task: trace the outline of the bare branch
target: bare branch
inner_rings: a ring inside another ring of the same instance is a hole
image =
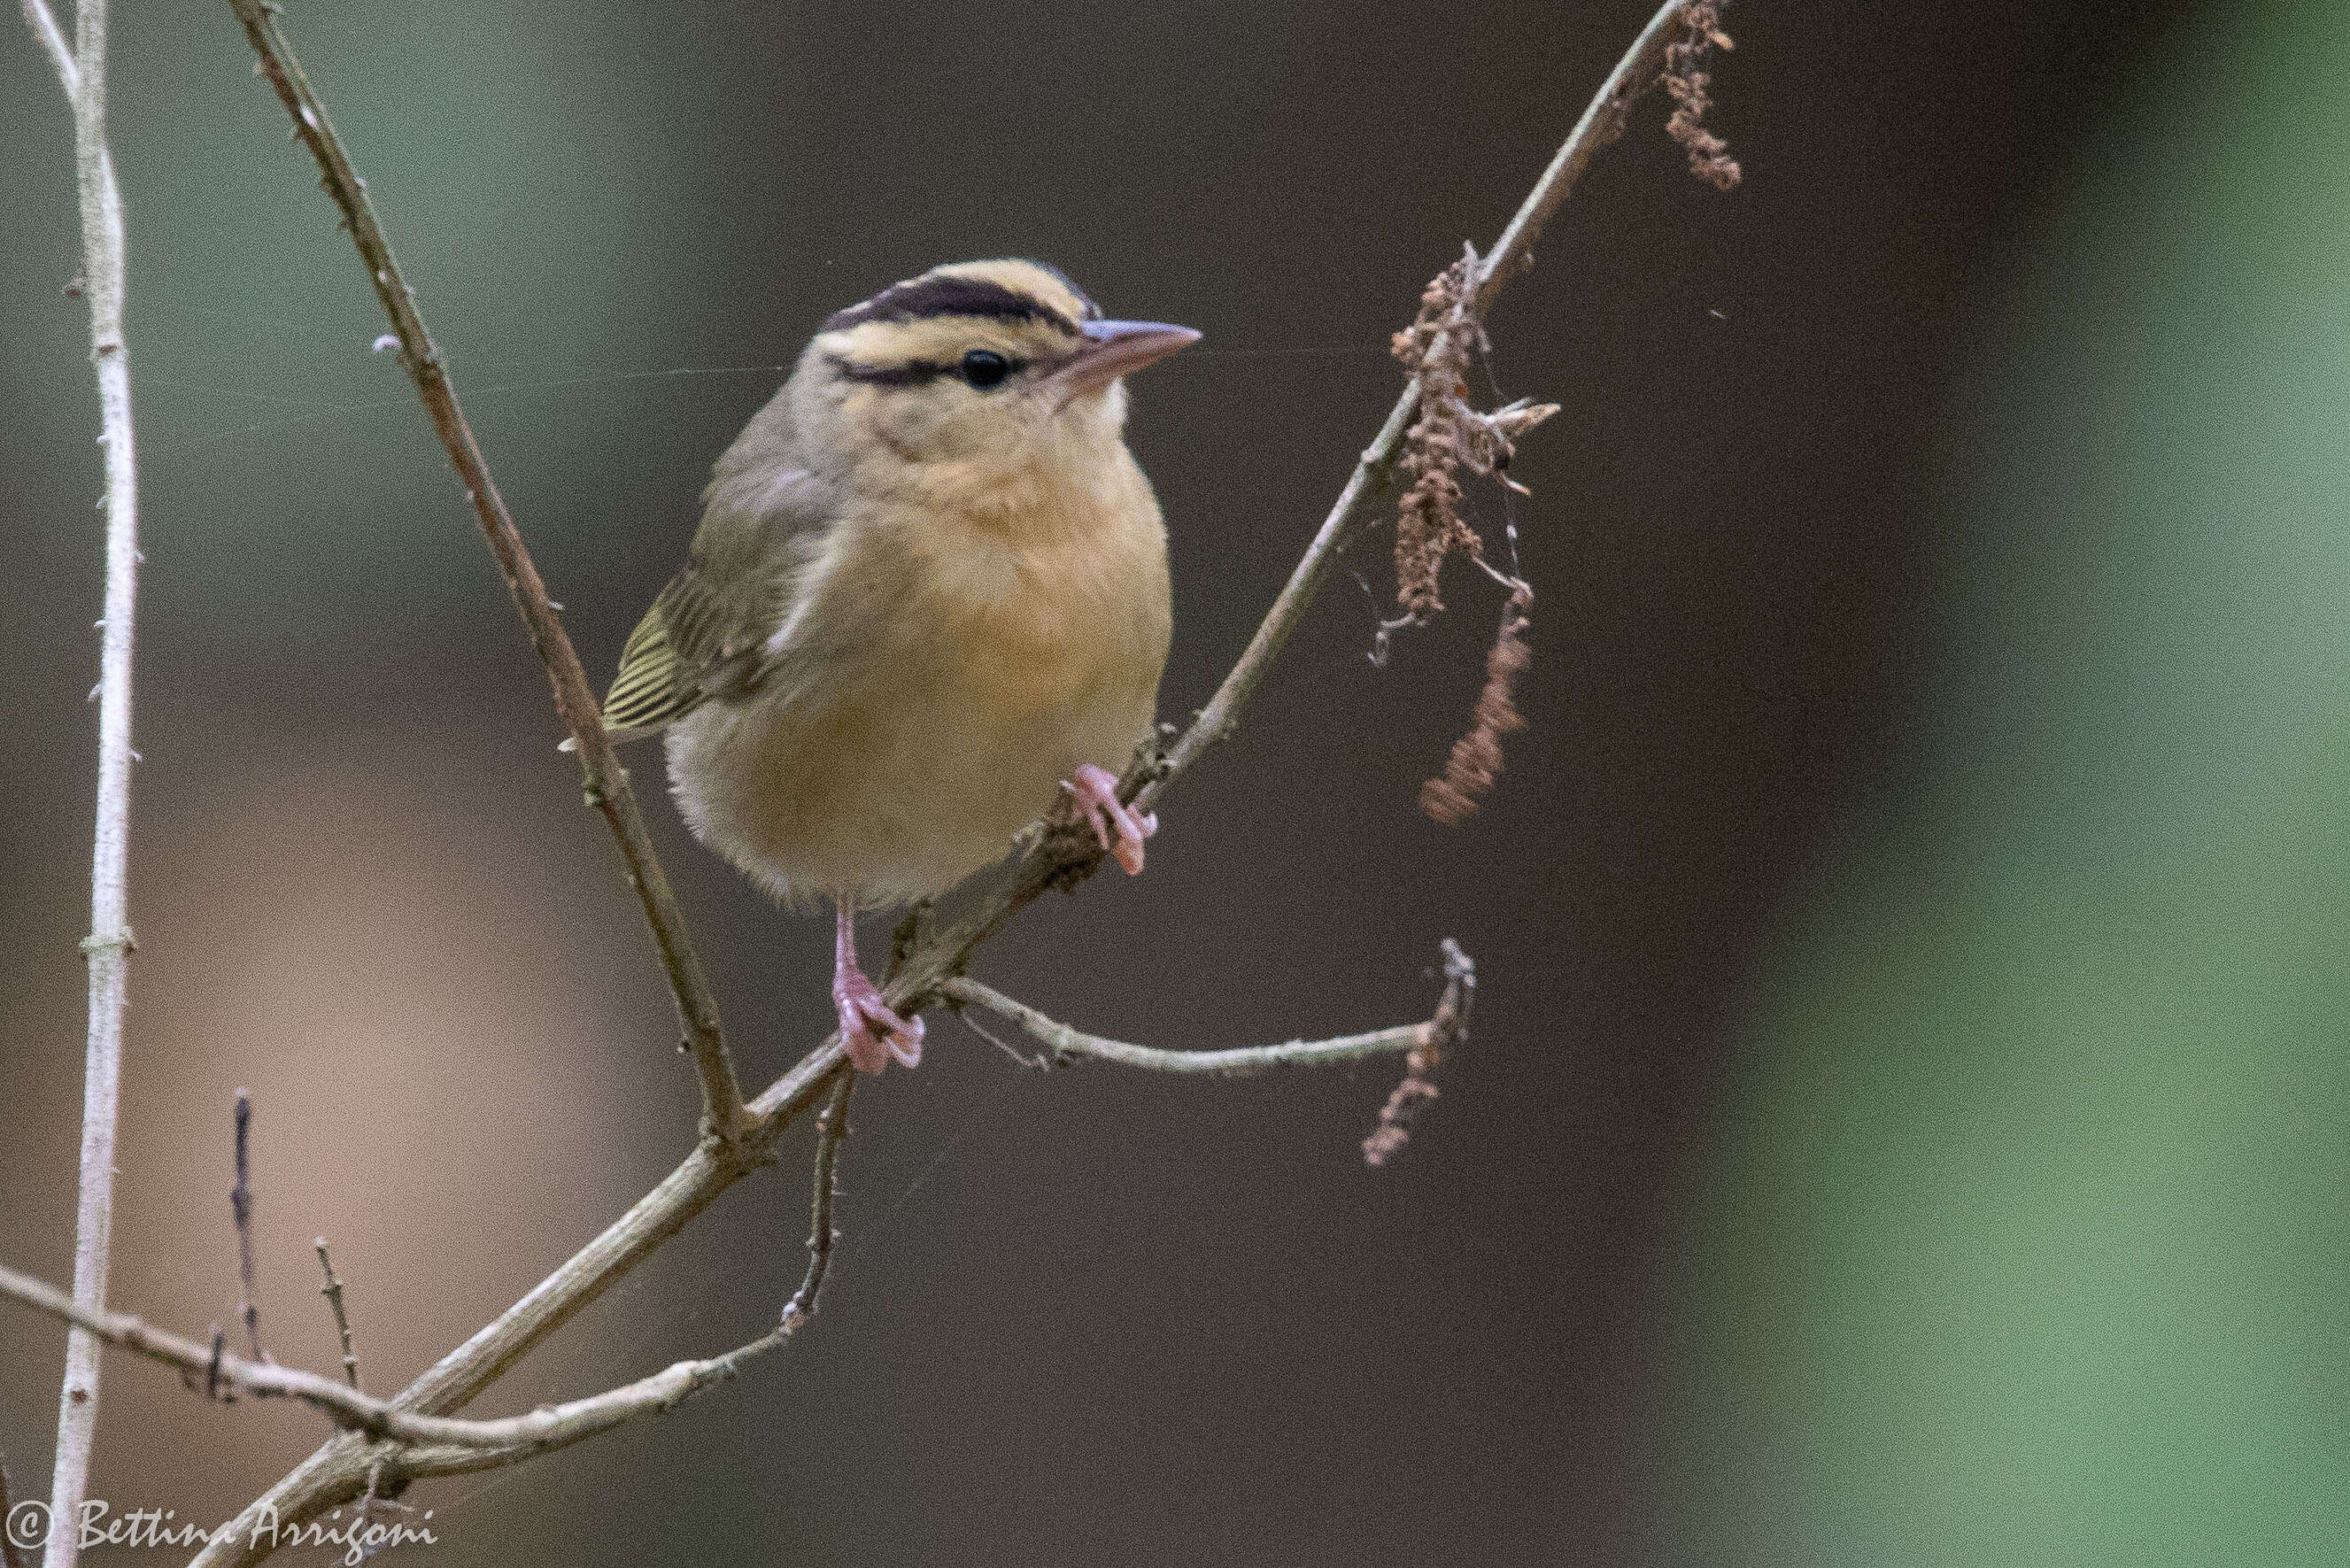
[[[355,1391],[363,1391],[354,1345],[353,1334],[346,1314],[342,1283],[334,1272],[326,1238],[314,1239],[314,1246],[320,1262],[325,1282],[319,1293],[328,1300],[341,1345],[341,1357],[347,1381]]]
[[[661,1183],[502,1315],[450,1353],[391,1402],[404,1410],[440,1412],[460,1407],[624,1275],[766,1157],[779,1133],[818,1096],[845,1056],[834,1035],[750,1101],[738,1138],[707,1137]],[[1164,752],[1139,755],[1120,782],[1121,797],[1148,810],[1206,750],[1231,733],[1240,713],[1347,546],[1366,524],[1365,503],[1392,486],[1396,452],[1419,401],[1416,385],[1399,398],[1246,649],[1209,702]],[[1628,105],[1655,83],[1683,0],[1668,0],[1613,70],[1488,257],[1477,285],[1481,310],[1523,265],[1534,239],[1596,150],[1620,130]],[[1040,834],[951,927],[921,934],[883,991],[886,1002],[902,1013],[936,1002],[973,950],[1045,889],[1083,877],[1099,859],[1090,842]],[[253,1525],[265,1518],[296,1524],[359,1496],[388,1447],[349,1431],[332,1438],[253,1502],[195,1561],[195,1568],[242,1568],[267,1553],[254,1544]],[[231,0],[265,62],[280,61],[273,84],[296,116],[312,99],[258,0]],[[403,1473],[418,1476],[481,1466],[479,1449],[422,1447],[405,1451]],[[347,215],[362,214],[378,253],[390,255],[354,179],[338,182],[328,183]],[[317,125],[296,125],[323,163],[343,160],[316,108]],[[429,346],[420,328],[407,358],[430,407],[437,395],[419,367]],[[580,735],[582,761],[594,778],[601,736]],[[414,313],[403,288],[383,301],[396,320]],[[489,486],[472,486],[479,511]],[[447,381],[429,361],[442,393]]]
[[[75,1326],[101,1341],[204,1378],[208,1396],[292,1398],[311,1405],[343,1425],[376,1438],[486,1451],[502,1462],[569,1445],[640,1415],[664,1410],[735,1375],[747,1361],[785,1341],[782,1327],[720,1357],[681,1362],[636,1382],[583,1398],[505,1418],[471,1420],[417,1414],[317,1374],[226,1354],[217,1328],[211,1346],[151,1325],[130,1313],[86,1310],[47,1282],[0,1265],[0,1293]]]
[[[1663,72],[1667,53],[1688,10],[1700,0],[1669,0],[1658,10],[1605,81],[1484,261],[1474,315],[1482,320],[1493,298],[1515,273],[1532,265],[1532,249],[1547,223],[1565,200],[1596,151],[1620,135],[1632,104],[1657,84]]]
[[[435,347],[367,193],[317,96],[277,26],[276,8],[265,0],[230,0],[270,84],[294,119],[296,134],[307,146],[369,270],[378,297],[400,340],[400,357],[462,482],[547,675],[556,708],[580,759],[586,797],[607,819],[658,948],[700,1078],[704,1119],[709,1130],[731,1143],[744,1132],[742,1090],[724,1041],[716,999],[691,944],[671,886],[649,838],[629,781],[601,723],[600,706],[516,525],[494,483]]]
[[[781,1314],[781,1331],[789,1335],[815,1316],[837,1233],[831,1220],[837,1187],[837,1167],[840,1147],[848,1133],[847,1108],[859,1075],[847,1068],[838,1071],[830,1103],[819,1116],[814,1169],[807,1270],[802,1282]]]
[[[107,523],[106,576],[99,690],[99,758],[91,879],[91,931],[81,944],[88,968],[88,1030],[76,1227],[74,1301],[86,1309],[103,1306],[109,1263],[122,1025],[132,940],[127,908],[138,493],[130,370],[123,330],[127,248],[120,192],[106,134],[106,0],[79,0],[71,52],[46,0],[23,0],[23,12],[74,111],[75,161],[91,348],[100,401]],[[68,1334],[51,1490],[51,1518],[78,1518],[88,1484],[98,1412],[99,1345],[85,1332]],[[52,1531],[43,1557],[47,1568],[72,1568],[78,1556],[78,1532]]]
[[[1334,1039],[1201,1051],[1159,1048],[1135,1044],[1086,1033],[1052,1019],[1027,1005],[966,977],[953,977],[941,983],[939,993],[952,1004],[983,1006],[1016,1023],[1049,1048],[1046,1064],[1061,1065],[1089,1058],[1152,1071],[1230,1076],[1252,1075],[1280,1068],[1334,1065],[1410,1050],[1421,1042],[1430,1026],[1423,1022]]]
[[[260,1339],[252,1228],[252,1200],[249,1163],[249,1137],[252,1110],[250,1092],[242,1086],[236,1090],[234,1115],[234,1180],[231,1194],[232,1213],[238,1243],[240,1272],[240,1315],[244,1326],[253,1360],[265,1360]]]

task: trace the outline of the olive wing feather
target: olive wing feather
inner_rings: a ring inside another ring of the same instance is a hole
[[[617,742],[655,733],[686,716],[712,696],[739,696],[758,687],[775,652],[771,640],[788,615],[806,563],[819,546],[827,511],[806,472],[795,469],[779,477],[760,498],[767,504],[750,514],[729,506],[718,485],[686,566],[663,588],[624,645],[619,670],[603,704],[603,723]]]

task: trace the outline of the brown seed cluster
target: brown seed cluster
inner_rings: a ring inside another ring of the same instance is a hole
[[[1407,1054],[1407,1072],[1381,1110],[1376,1127],[1361,1145],[1367,1164],[1380,1168],[1400,1153],[1409,1142],[1411,1122],[1420,1106],[1440,1095],[1432,1075],[1448,1053],[1466,1042],[1476,997],[1475,964],[1453,939],[1446,938],[1440,948],[1447,983],[1435,1012]]]
[[[1663,84],[1677,106],[1667,125],[1668,133],[1687,151],[1691,173],[1726,192],[1738,184],[1742,174],[1739,163],[1728,156],[1728,143],[1704,127],[1701,121],[1711,101],[1707,91],[1711,78],[1701,66],[1709,48],[1731,49],[1733,41],[1720,28],[1719,0],[1696,0],[1683,12],[1684,37],[1668,48]]]
[[[1423,624],[1443,609],[1438,584],[1442,566],[1455,549],[1482,560],[1482,540],[1461,515],[1458,469],[1471,457],[1472,416],[1465,400],[1468,365],[1481,336],[1468,311],[1474,286],[1476,255],[1471,250],[1427,286],[1413,326],[1394,336],[1390,350],[1421,386],[1418,417],[1408,433],[1399,465],[1410,483],[1400,503],[1396,547],[1398,601],[1410,624]]]
[[[1505,472],[1516,436],[1557,410],[1555,406],[1514,403],[1485,415],[1466,401],[1466,374],[1471,357],[1485,341],[1472,310],[1479,276],[1478,258],[1471,249],[1426,287],[1414,325],[1395,336],[1391,351],[1420,382],[1420,404],[1398,465],[1410,482],[1400,504],[1395,555],[1401,619],[1384,628],[1424,624],[1444,609],[1438,581],[1445,563],[1456,550],[1484,565],[1483,541],[1461,515],[1459,470],[1500,474],[1504,484],[1523,492]],[[1503,766],[1503,737],[1525,726],[1513,692],[1532,657],[1527,640],[1533,592],[1522,577],[1484,567],[1511,589],[1470,728],[1454,744],[1442,776],[1425,782],[1419,801],[1424,814],[1443,826],[1459,826],[1474,813]],[[1692,174],[1727,192],[1742,175],[1725,141],[1704,127],[1710,77],[1703,65],[1710,49],[1734,47],[1719,23],[1722,0],[1691,0],[1682,12],[1683,36],[1667,49],[1662,81],[1675,105],[1667,131],[1687,151]],[[1415,1080],[1409,1077],[1397,1095],[1406,1097]]]
[[[1519,400],[1485,414],[1468,404],[1466,379],[1471,355],[1484,340],[1471,311],[1480,270],[1473,248],[1463,256],[1428,285],[1413,326],[1395,336],[1391,350],[1420,384],[1419,407],[1398,464],[1411,482],[1399,504],[1395,557],[1401,618],[1388,627],[1424,624],[1444,609],[1438,583],[1445,561],[1457,550],[1485,564],[1483,540],[1461,514],[1460,471],[1495,475],[1514,491],[1525,491],[1505,473],[1517,437],[1556,412],[1557,406]],[[1456,742],[1443,776],[1425,784],[1419,802],[1424,813],[1443,825],[1457,826],[1471,815],[1502,767],[1501,736],[1524,726],[1513,701],[1513,686],[1532,659],[1525,635],[1533,596],[1530,585],[1487,564],[1485,570],[1510,588],[1511,595],[1470,732]]]
[[[1503,766],[1502,736],[1523,728],[1525,721],[1514,703],[1515,684],[1531,663],[1531,649],[1525,639],[1534,593],[1521,578],[1514,586],[1503,615],[1499,634],[1486,659],[1486,680],[1474,708],[1471,728],[1454,743],[1442,776],[1424,783],[1418,801],[1422,813],[1442,826],[1459,826],[1472,815]]]

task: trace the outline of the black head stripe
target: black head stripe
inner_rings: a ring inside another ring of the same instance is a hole
[[[945,317],[961,317],[1045,322],[1074,337],[1078,328],[1063,312],[1031,296],[993,282],[959,275],[931,274],[893,286],[864,302],[834,314],[823,326],[823,332],[839,331],[872,321],[900,323]]]
[[[827,359],[834,370],[845,379],[870,385],[899,387],[921,385],[955,373],[955,367],[921,361],[911,361],[882,365],[860,365],[841,355],[828,355]]]

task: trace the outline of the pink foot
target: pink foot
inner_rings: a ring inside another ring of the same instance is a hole
[[[925,1029],[920,1019],[906,1020],[890,1009],[858,963],[853,937],[853,902],[844,899],[837,903],[836,971],[832,991],[843,1047],[855,1071],[866,1074],[880,1074],[893,1056],[909,1069],[919,1064]]]
[[[925,1026],[919,1018],[906,1021],[885,1004],[877,988],[860,972],[852,970],[847,975],[836,977],[833,993],[844,1048],[855,1071],[867,1074],[881,1073],[892,1057],[910,1068],[919,1065]]]
[[[1114,857],[1128,875],[1140,875],[1145,864],[1144,842],[1159,829],[1156,814],[1139,815],[1118,799],[1115,776],[1101,767],[1088,763],[1076,768],[1073,780],[1064,782],[1104,850]]]

